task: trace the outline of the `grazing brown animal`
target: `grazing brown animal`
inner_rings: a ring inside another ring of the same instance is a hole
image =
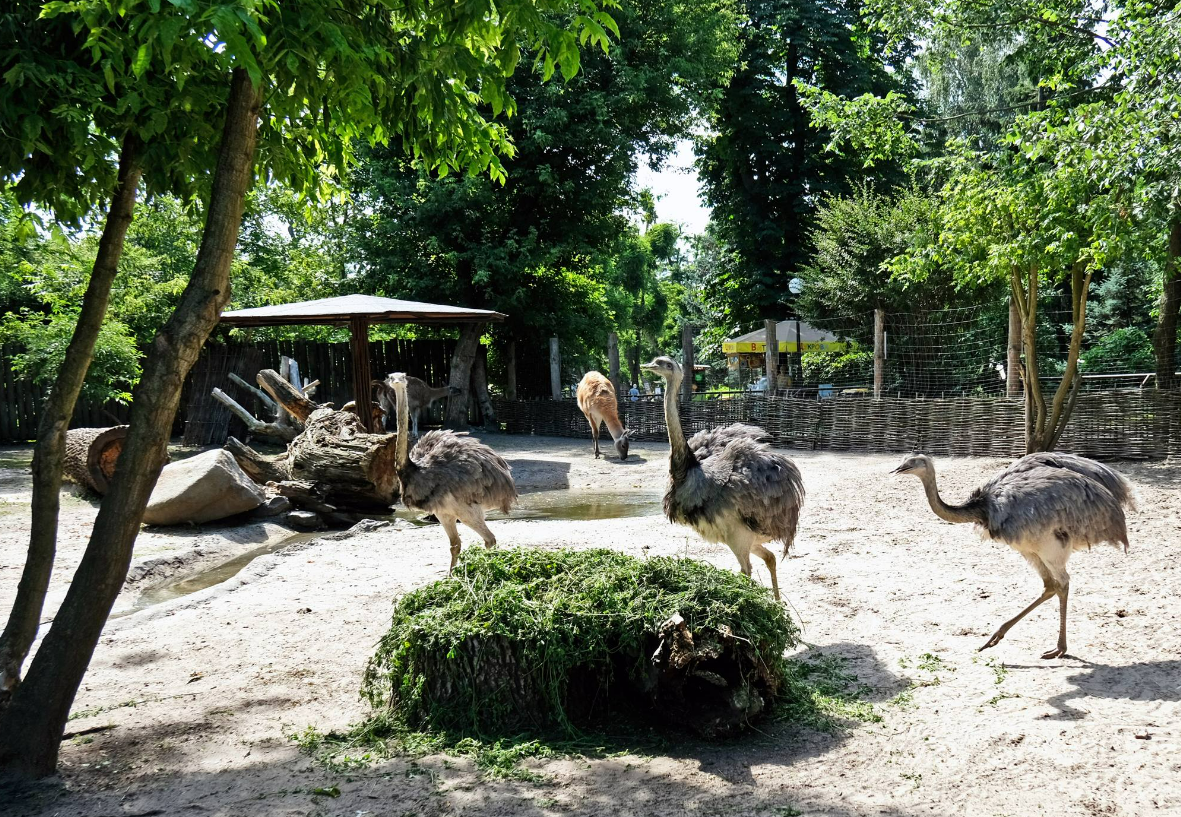
[[[461,390],[451,385],[434,388],[421,379],[410,376],[404,376],[407,391],[408,409],[412,427],[412,437],[419,438],[418,424],[421,412],[429,409],[434,402],[445,397],[455,396]],[[378,389],[379,402],[387,430],[394,424],[396,402],[391,373],[385,381],[372,380],[372,385]]]
[[[625,429],[619,419],[617,399],[615,390],[609,379],[597,371],[590,371],[584,375],[577,388],[577,403],[590,425],[594,448],[595,459],[600,457],[599,439],[600,431],[600,424],[605,422],[621,461],[627,459],[631,432]]]

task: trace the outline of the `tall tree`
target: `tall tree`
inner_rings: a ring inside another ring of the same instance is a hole
[[[585,348],[605,348],[606,335],[620,316],[608,290],[615,286],[620,255],[635,246],[627,215],[638,199],[631,182],[639,161],[660,160],[712,104],[734,61],[735,12],[730,0],[629,2],[615,11],[621,37],[608,51],[586,53],[579,76],[565,85],[545,84],[536,72],[518,71],[508,87],[518,104],[517,115],[507,123],[517,153],[505,164],[509,175],[502,186],[484,178],[431,178],[420,166],[388,152],[377,151],[356,176],[357,199],[373,215],[358,222],[354,243],[362,263],[361,280],[369,291],[497,309],[510,317],[493,332],[516,340],[518,349],[543,348],[551,335],[561,338],[566,361]]]
[[[803,80],[841,95],[884,94],[899,87],[897,79],[885,70],[880,46],[861,23],[858,2],[821,3],[814,0],[750,0],[746,3],[747,21],[741,26],[739,67],[725,91],[708,135],[699,144],[699,166],[706,200],[712,206],[718,234],[740,261],[728,275],[715,282],[715,298],[725,299],[734,319],[741,321],[782,316],[788,281],[804,266],[810,254],[809,235],[817,205],[823,195],[844,193],[860,163],[824,151],[827,138],[810,126],[809,113],[801,106],[793,80]]]
[[[85,50],[104,71],[132,84],[156,65],[160,75],[215,97],[224,93],[224,115],[202,241],[191,278],[175,311],[153,343],[134,399],[131,425],[118,470],[97,517],[89,545],[55,621],[0,719],[0,772],[33,778],[52,773],[69,709],[125,575],[144,508],[166,457],[167,432],[175,415],[182,383],[229,298],[229,274],[245,202],[255,171],[255,149],[262,146],[267,170],[310,190],[321,184],[323,167],[347,168],[357,139],[398,140],[430,166],[502,174],[498,153],[512,149],[503,129],[487,121],[484,104],[498,111],[513,105],[504,87],[524,47],[534,51],[546,77],[559,68],[568,78],[579,70],[578,36],[604,44],[611,19],[588,0],[573,6],[554,1],[551,11],[574,11],[573,17],[551,16],[527,0],[501,4],[496,20],[489,19],[485,3],[469,2],[444,7],[424,6],[409,15],[403,3],[348,1],[327,6],[312,2],[203,4],[193,0],[128,7],[118,0],[49,3],[45,11],[88,33]]]

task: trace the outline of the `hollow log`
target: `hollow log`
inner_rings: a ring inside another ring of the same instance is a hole
[[[68,430],[66,436],[66,450],[63,465],[64,476],[72,481],[100,495],[104,494],[114,473],[117,460],[128,432],[128,426],[122,425],[106,428],[85,428]]]

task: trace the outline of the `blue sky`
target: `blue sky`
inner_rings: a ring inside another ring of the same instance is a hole
[[[658,220],[662,222],[673,222],[683,226],[688,235],[702,232],[709,218],[709,211],[700,200],[697,174],[693,166],[694,157],[691,143],[685,139],[679,143],[676,152],[670,156],[660,171],[655,173],[642,161],[636,177],[636,189],[650,188],[657,198],[656,205]]]

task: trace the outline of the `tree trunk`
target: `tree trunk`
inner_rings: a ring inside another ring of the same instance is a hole
[[[1181,204],[1174,208],[1170,225],[1168,254],[1163,274],[1163,287],[1160,303],[1158,323],[1153,336],[1153,342],[1157,385],[1158,389],[1176,389],[1180,385],[1176,373],[1176,353],[1179,313],[1181,309]]]
[[[117,181],[76,326],[40,420],[32,467],[31,530],[27,557],[7,624],[0,638],[0,717],[19,682],[22,666],[37,633],[55,556],[66,432],[91,361],[134,210],[141,172],[139,139],[130,135],[124,137]]]
[[[128,431],[128,426],[122,425],[106,428],[91,428],[73,429],[67,432],[63,473],[75,483],[99,495],[105,494],[115,471],[115,467]]]
[[[620,362],[618,336],[616,332],[608,332],[608,347],[609,379],[617,396],[621,394],[620,375]]]
[[[483,328],[483,324],[469,324],[463,326],[451,361],[450,384],[460,392],[448,397],[444,419],[444,427],[463,431],[468,428],[468,406],[471,393],[470,385],[472,368],[479,345],[479,341]]]
[[[204,232],[193,272],[175,310],[153,342],[134,396],[129,432],[121,457],[122,461],[94,523],[91,538],[63,602],[23,681],[0,719],[0,774],[33,779],[54,773],[64,725],[111,608],[125,580],[144,509],[167,456],[168,437],[177,409],[183,382],[230,297],[229,275],[240,227],[245,197],[251,183],[262,95],[240,67],[233,71],[217,168],[214,173]]]
[[[1021,363],[1022,327],[1021,311],[1015,297],[1010,296],[1006,370],[1006,397],[1015,397],[1022,390],[1022,380],[1020,375]]]
[[[514,402],[517,398],[517,377],[516,344],[515,340],[510,340],[506,342],[505,359],[506,379],[505,398]]]
[[[483,419],[483,426],[485,430],[500,431],[500,425],[496,415],[495,408],[490,397],[488,386],[486,357],[487,359],[487,350],[485,346],[480,346],[474,359],[471,374],[472,394],[480,409]]]

